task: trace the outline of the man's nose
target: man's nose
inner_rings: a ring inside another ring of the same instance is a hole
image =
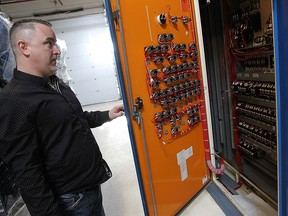
[[[55,45],[54,48],[54,54],[58,56],[62,53],[61,52],[59,48],[57,48],[59,47]]]

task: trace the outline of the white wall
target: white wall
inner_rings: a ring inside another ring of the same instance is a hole
[[[71,87],[75,90],[76,94],[82,105],[85,105],[120,99],[113,51],[113,47],[108,27],[106,26],[104,14],[97,14],[93,15],[85,16],[75,18],[53,21],[53,28],[56,33],[56,37],[66,41],[67,49],[66,60],[68,72],[72,79]]]

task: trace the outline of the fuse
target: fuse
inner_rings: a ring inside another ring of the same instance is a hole
[[[185,93],[181,93],[180,96],[181,96],[181,100],[184,100],[186,98],[186,94]]]
[[[188,120],[188,125],[193,126],[195,124],[194,120],[195,119],[191,117],[189,118],[188,118],[187,122]]]
[[[170,66],[166,66],[162,68],[162,72],[165,74],[169,74],[171,71],[171,67]]]
[[[160,85],[160,81],[157,79],[150,78],[149,80],[149,84],[152,88],[156,88]]]
[[[200,108],[199,105],[195,105],[193,111],[194,109],[194,113],[197,113],[198,112]]]
[[[186,94],[186,98],[190,98],[192,95],[193,94],[189,91],[184,94]]]
[[[165,43],[165,45],[161,45],[161,52],[163,53],[167,53],[168,49],[169,51],[169,45],[168,47]]]
[[[181,43],[180,46],[180,50],[182,51],[186,50],[186,44],[185,43]]]
[[[175,99],[175,101],[176,103],[180,101],[181,99],[181,97],[180,96],[176,96]]]
[[[149,71],[150,75],[154,77],[155,76],[157,76],[160,72],[162,70],[158,69],[150,69]]]
[[[167,35],[165,34],[159,34],[158,37],[158,42],[161,43],[166,42],[167,38]]]
[[[172,96],[172,97],[169,98],[169,104],[172,104],[176,102],[176,98]]]
[[[177,55],[172,54],[168,56],[167,55],[167,60],[171,63],[176,61],[177,59]]]
[[[154,46],[153,53],[158,54],[156,53],[160,53],[162,49],[160,45],[156,45],[158,46]]]
[[[186,25],[190,20],[188,17],[184,16],[182,18],[183,25],[184,23]]]
[[[172,16],[170,17],[170,21],[172,24],[176,24],[178,21],[178,17],[176,16]]]
[[[179,75],[179,81],[185,80],[184,79],[184,74],[183,73]]]
[[[189,53],[190,58],[192,59],[196,59],[198,56],[198,52],[197,51],[193,51]]]
[[[187,85],[184,83],[183,83],[179,85],[181,91],[182,90],[183,90],[187,88]]]
[[[193,107],[189,107],[186,109],[186,113],[188,116],[192,116],[190,115],[194,114],[192,108]]]
[[[156,56],[156,58],[155,56],[153,60],[155,64],[162,64],[163,63],[165,59],[161,56]]]
[[[179,131],[178,132],[178,128],[179,127],[175,126],[171,128],[171,133],[172,135],[176,135]]]
[[[178,66],[176,65],[172,65],[171,68],[171,73],[173,73],[177,72]]]
[[[183,63],[182,66],[182,70],[187,70],[188,68],[188,63]]]
[[[188,92],[192,93],[191,94],[191,96],[195,95],[196,94],[196,90],[192,90]]]
[[[160,112],[158,112],[154,114],[154,118],[155,122],[161,122],[163,119],[163,114]]]
[[[177,71],[180,72],[183,70],[183,66],[184,65],[180,64],[178,65],[177,66]]]
[[[155,127],[158,132],[162,132],[163,128],[163,125],[159,123],[160,124],[156,124]]]
[[[200,119],[199,115],[196,115],[194,118],[194,122],[197,123],[201,120]]]
[[[155,99],[157,99],[161,97],[161,91],[157,91],[156,93],[155,91]]]
[[[170,119],[170,123],[171,125],[175,125],[176,123],[176,118],[175,117],[171,117]]]
[[[193,80],[191,80],[190,82],[189,80],[189,85],[190,83],[191,87],[195,87],[196,85],[195,81]]]
[[[165,78],[164,79],[165,84],[170,84],[173,80],[172,76],[168,76]]]
[[[197,61],[193,61],[193,63],[192,61],[193,67],[197,67],[198,66],[198,62]]]
[[[198,88],[194,91],[197,91],[195,93],[199,95],[201,94],[201,90],[202,89]]]
[[[151,93],[150,95],[150,99],[153,100],[157,99],[156,98],[156,94],[155,93]]]
[[[190,51],[193,50],[197,49],[197,47],[195,43],[190,43],[188,46],[188,48]]]
[[[176,52],[180,50],[181,49],[181,45],[179,44],[173,44],[172,46],[172,50]]]
[[[192,86],[191,80],[190,82],[187,82],[185,83],[187,88],[190,89]]]
[[[162,114],[164,118],[168,118],[171,114],[169,109],[166,109],[162,111]]]
[[[198,74],[198,70],[192,70],[192,73],[196,74],[197,72]]]
[[[175,85],[174,87],[173,85],[174,92],[177,93],[179,92],[181,88],[180,87],[179,85]]]
[[[191,73],[187,72],[185,73],[184,74],[184,79],[189,79],[191,77]]]
[[[181,113],[177,113],[176,116],[176,120],[179,121],[181,120],[183,115]]]
[[[179,81],[180,80],[180,76],[176,74],[177,75],[172,75],[173,81],[174,83]]]
[[[167,89],[168,91],[168,95],[173,95],[174,93],[173,87],[171,87]]]
[[[198,116],[194,116],[187,119],[189,120],[187,120],[189,125],[192,126],[193,126],[199,122],[200,120],[199,116],[197,115]]]
[[[168,42],[169,42],[173,40],[174,39],[174,35],[172,33],[168,33],[166,36],[167,43]]]
[[[170,110],[171,115],[175,115],[177,112],[177,107],[171,107]]]
[[[168,101],[166,98],[162,98],[160,101],[160,105],[165,107],[166,106],[167,106],[169,102]]]
[[[168,88],[161,90],[161,95],[164,97],[168,95],[169,95],[170,89]]]
[[[200,80],[199,79],[195,79],[194,81],[196,86],[200,85]]]
[[[147,46],[144,48],[144,52],[149,55],[149,54],[153,53],[154,49],[154,47],[152,46]]]
[[[183,53],[180,53],[179,57],[181,61],[186,61],[188,57],[188,54],[185,52],[181,52]]]
[[[188,69],[193,69],[194,67],[194,63],[193,62],[189,62],[188,65]]]

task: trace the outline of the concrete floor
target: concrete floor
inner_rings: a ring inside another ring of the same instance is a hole
[[[144,214],[136,172],[133,159],[126,118],[123,116],[92,130],[102,152],[103,156],[109,165],[113,173],[113,177],[108,181],[102,185],[103,200],[105,211],[107,216],[144,216]],[[180,216],[190,216],[194,215],[205,216],[225,216],[225,214],[206,190],[203,190],[186,209],[181,212]],[[261,202],[253,196],[253,199],[250,199],[251,194],[248,196],[237,195],[237,197],[232,198],[241,204],[239,206],[242,210],[243,215],[252,216],[266,216],[276,216],[278,212]],[[103,110],[108,110],[118,104],[122,104],[122,101],[114,101],[111,102],[83,107],[83,109],[88,111]],[[16,213],[10,214],[10,216],[29,216],[29,213],[25,207],[23,207]],[[254,206],[252,202],[256,203]]]

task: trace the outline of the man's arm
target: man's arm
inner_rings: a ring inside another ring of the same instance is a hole
[[[83,116],[87,121],[90,127],[92,128],[100,126],[106,122],[110,121],[114,119],[123,115],[124,113],[124,109],[123,105],[117,105],[110,110],[108,111],[104,111],[86,112],[88,111],[83,112]]]

